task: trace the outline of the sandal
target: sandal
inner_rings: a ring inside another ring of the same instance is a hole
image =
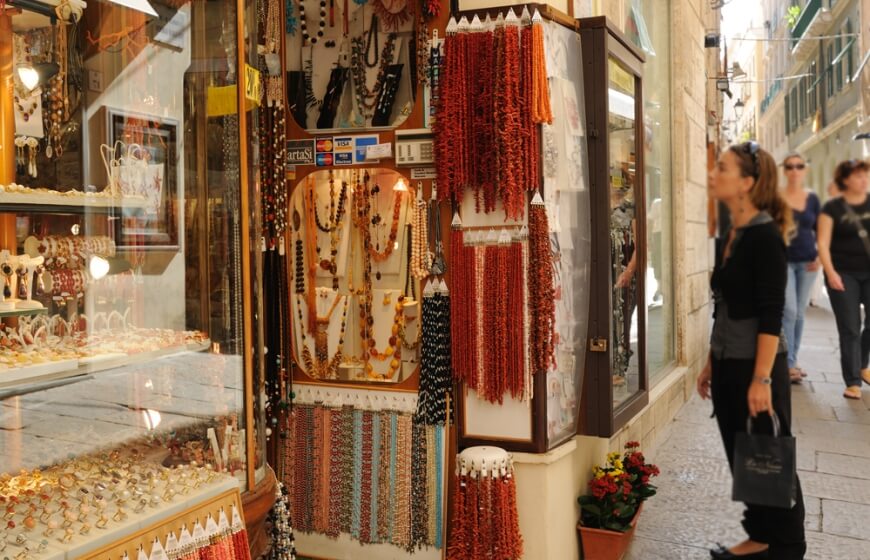
[[[801,373],[800,369],[795,367],[789,369],[789,379],[792,384],[802,384],[803,378],[802,371]]]
[[[862,397],[861,386],[851,386],[846,388],[843,394],[844,397],[849,399],[860,400]]]
[[[870,368],[866,368],[861,370],[861,376],[864,383],[870,384]]]

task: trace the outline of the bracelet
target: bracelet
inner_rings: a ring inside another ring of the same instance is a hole
[[[770,385],[772,384],[772,380],[770,376],[765,376],[757,375],[753,377],[755,381],[760,383],[763,385]]]

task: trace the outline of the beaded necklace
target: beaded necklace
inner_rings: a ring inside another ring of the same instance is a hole
[[[371,481],[371,498],[369,506],[371,514],[370,522],[369,535],[371,542],[378,542],[378,503],[380,498],[380,465],[377,461],[381,458],[381,415],[377,412],[371,413],[372,421],[372,437],[371,454],[372,458]]]
[[[387,522],[389,518],[390,506],[390,450],[393,446],[392,439],[393,434],[391,430],[393,411],[383,411],[378,414],[380,425],[380,452],[378,458],[378,500],[377,507],[372,509],[377,513],[375,517],[376,525],[372,529],[372,538],[380,542],[390,542],[390,531]]]
[[[342,441],[345,428],[343,409],[333,409],[329,411],[331,416],[330,421],[331,426],[329,444],[329,455],[331,459],[329,477],[329,497],[328,526],[325,533],[334,538],[341,533],[341,513],[342,504],[345,499],[346,480],[344,476],[343,468],[344,462]]]
[[[356,539],[360,539],[361,520],[363,456],[362,452],[363,442],[363,411],[359,410],[353,410],[353,478],[350,534]]]
[[[412,234],[412,250],[410,262],[411,275],[416,279],[421,280],[429,276],[431,265],[431,255],[429,251],[428,224],[428,209],[427,204],[422,198],[418,198],[415,207],[411,226]]]
[[[339,367],[344,358],[343,347],[346,328],[347,311],[350,298],[336,293],[335,299],[327,314],[322,317],[316,314],[316,305],[308,310],[309,316],[315,315],[316,327],[314,338],[315,342],[315,355],[313,358],[307,343],[307,338],[304,329],[300,329],[302,341],[302,360],[307,374],[316,379],[336,379]],[[328,355],[328,329],[331,321],[331,317],[339,300],[344,297],[338,346],[331,359]],[[296,294],[296,305],[299,324],[303,324],[302,301],[301,295]]]
[[[398,234],[398,227],[402,209],[403,197],[403,191],[394,191],[393,209],[389,237],[385,242],[383,249],[381,249],[379,240],[374,247],[369,246],[369,252],[373,260],[378,263],[386,261],[392,254],[395,247]]]
[[[366,77],[365,45],[363,39],[355,37],[351,39],[351,72],[354,84],[357,107],[365,119],[370,118],[377,103],[377,99],[386,82],[387,68],[392,62],[397,34],[390,33],[380,55],[380,64],[376,81],[372,89],[368,88]]]
[[[533,329],[530,334],[532,373],[545,373],[551,365],[555,365],[554,342],[555,314],[555,297],[553,259],[546,209],[540,197],[536,197],[529,209],[529,297],[530,323]]]
[[[444,433],[446,428],[442,426],[434,427],[435,437],[435,447],[434,451],[435,459],[435,507],[434,511],[435,525],[434,537],[433,541],[436,548],[441,549],[443,545],[443,479],[444,481],[443,471]]]
[[[362,420],[362,446],[361,469],[362,474],[361,485],[361,495],[360,506],[361,510],[360,523],[360,533],[359,540],[364,543],[371,543],[371,516],[372,512],[371,507],[373,489],[372,482],[372,468],[373,464],[372,447],[372,413],[364,410]]]

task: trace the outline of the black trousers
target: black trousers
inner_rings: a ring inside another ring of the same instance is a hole
[[[711,388],[714,410],[730,466],[733,471],[733,459],[736,434],[746,431],[746,420],[749,414],[747,396],[754,374],[754,359],[740,360],[729,359],[721,360],[713,359],[712,364],[712,381]],[[804,558],[806,547],[804,528],[805,512],[800,482],[797,481],[796,504],[790,509],[747,504],[742,524],[751,540],[769,545],[769,557],[773,560],[799,560]],[[791,435],[791,388],[789,379],[786,353],[779,353],[776,358],[772,373],[772,403],[780,420],[782,435]],[[772,427],[767,415],[763,414],[755,421],[760,433],[770,433]]]
[[[835,316],[839,337],[842,375],[846,386],[862,386],[861,369],[868,367],[868,358],[870,358],[870,312],[866,312],[870,307],[870,271],[860,274],[844,273],[840,275],[846,291],[833,290],[828,286],[828,293]],[[865,305],[865,316],[862,330],[861,304]]]

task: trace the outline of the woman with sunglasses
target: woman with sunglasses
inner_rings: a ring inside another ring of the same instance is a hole
[[[867,363],[870,358],[870,263],[870,198],[867,194],[868,180],[868,164],[860,160],[849,160],[840,163],[835,170],[835,181],[842,195],[832,199],[823,206],[818,225],[818,249],[825,276],[827,289],[836,320],[839,338],[842,375],[846,386],[844,397],[857,400],[862,398],[862,380],[870,385],[870,370]],[[864,326],[862,331],[861,307],[862,303],[865,308]]]
[[[772,156],[752,141],[729,148],[723,153],[710,176],[710,196],[727,205],[733,226],[717,245],[716,264],[711,280],[715,305],[710,355],[697,381],[697,390],[703,399],[711,398],[729,464],[733,468],[736,434],[746,431],[748,416],[756,417],[755,424],[769,433],[772,413],[779,417],[782,435],[790,435],[791,397],[785,341],[781,335],[787,271],[786,239],[792,234],[792,214],[778,190],[778,168]],[[803,559],[806,549],[802,492],[798,483],[792,508],[776,508],[747,503],[743,523],[749,539],[728,549],[721,545],[710,551],[714,559]]]
[[[811,292],[820,268],[816,244],[816,224],[822,206],[815,193],[805,189],[804,182],[806,175],[806,162],[799,153],[791,153],[782,162],[787,183],[782,194],[792,211],[796,231],[787,248],[788,261],[786,295],[783,323],[788,349],[788,366],[791,383],[800,383],[805,374],[797,364],[797,359],[801,341],[805,313]]]

